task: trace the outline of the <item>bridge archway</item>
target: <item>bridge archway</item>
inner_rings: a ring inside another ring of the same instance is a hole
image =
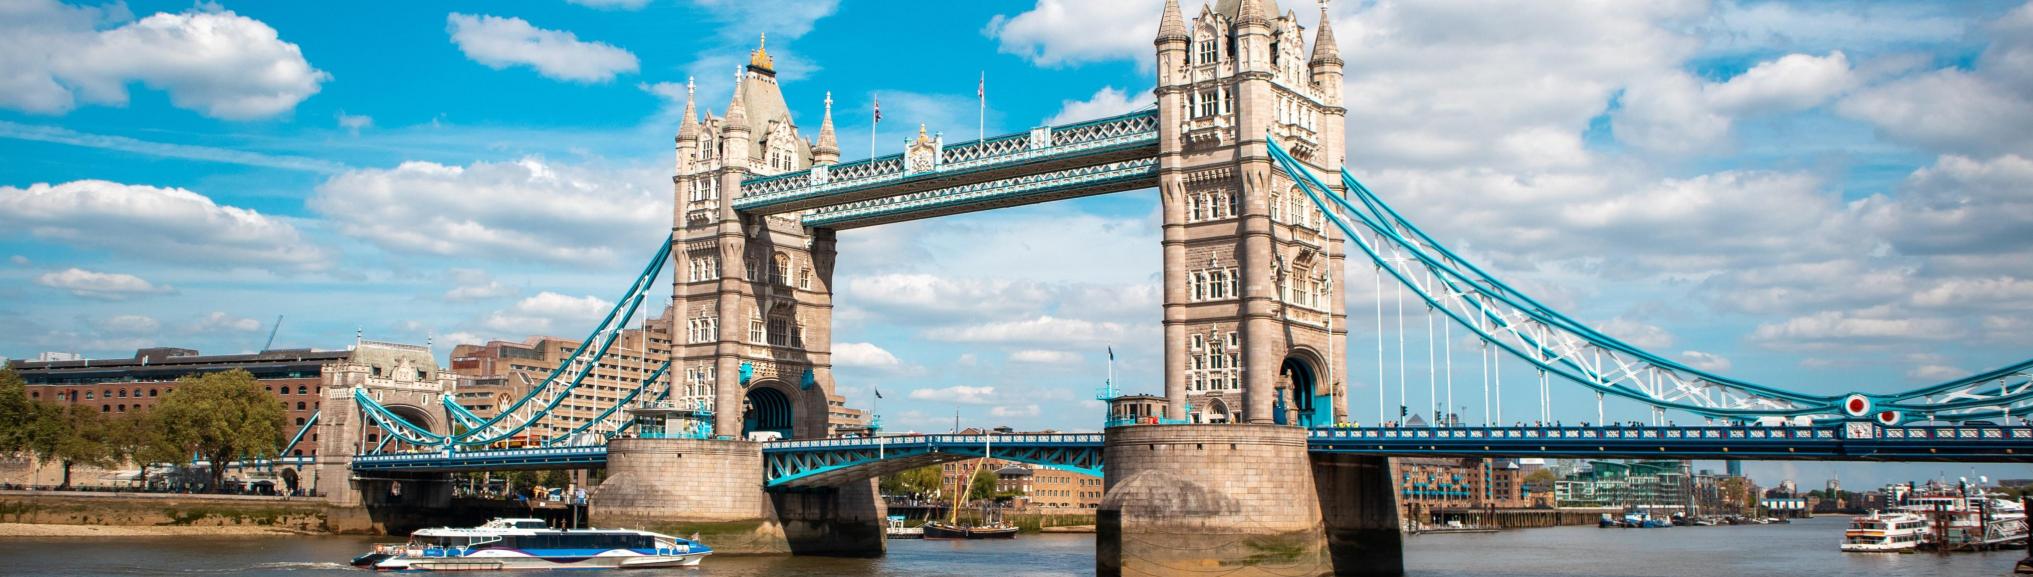
[[[1233,418],[1230,410],[1226,403],[1220,398],[1210,398],[1207,402],[1207,406],[1199,411],[1195,416],[1197,422],[1208,423],[1225,423],[1232,422]]]
[[[756,383],[744,394],[741,437],[747,438],[751,432],[775,432],[785,439],[795,438],[794,431],[798,415],[792,395],[773,383]]]
[[[1320,381],[1313,355],[1303,350],[1295,350],[1283,360],[1279,373],[1279,380],[1286,385],[1287,409],[1295,416],[1289,423],[1307,428],[1332,424],[1333,415],[1331,398]]]
[[[430,412],[418,406],[407,404],[388,404],[383,407],[394,415],[408,422],[426,427],[432,432],[442,434],[446,432]],[[389,436],[388,432],[377,426],[371,426],[369,433],[369,445],[363,449],[363,453],[378,447],[387,450],[410,448],[409,444],[402,441],[400,437],[388,441],[385,446],[380,444]]]

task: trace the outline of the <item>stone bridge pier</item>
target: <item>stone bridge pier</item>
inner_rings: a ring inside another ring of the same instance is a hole
[[[590,495],[590,516],[596,526],[630,527],[688,537],[695,533],[718,552],[733,554],[783,554],[864,557],[882,556],[886,551],[884,532],[887,512],[872,477],[836,486],[766,491],[761,443],[737,440],[632,438],[609,441],[606,478]]]
[[[355,475],[350,467],[355,456],[373,452],[377,447],[400,448],[403,441],[386,439],[387,433],[374,423],[354,399],[358,391],[412,423],[427,425],[436,434],[450,433],[441,402],[453,390],[457,376],[437,366],[428,347],[360,340],[347,361],[326,366],[321,373],[319,420],[314,430],[316,455],[310,468],[309,486],[330,502],[333,531],[397,534],[444,513],[451,507],[450,474],[432,473]]]
[[[1402,576],[1403,568],[1397,509],[1387,461],[1383,458],[1308,454],[1304,428],[1263,424],[1185,424],[1114,427],[1108,430],[1105,451],[1105,494],[1097,515],[1097,574],[1103,577],[1180,575],[1212,572],[1245,576],[1346,575]]]

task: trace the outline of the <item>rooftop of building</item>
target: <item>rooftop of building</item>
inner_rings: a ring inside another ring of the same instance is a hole
[[[321,351],[308,348],[276,349],[253,353],[205,355],[194,349],[163,347],[137,349],[135,355],[127,358],[38,361],[17,360],[9,362],[8,366],[22,372],[61,372],[84,371],[96,372],[147,368],[186,369],[233,365],[331,362],[348,358],[353,351]]]

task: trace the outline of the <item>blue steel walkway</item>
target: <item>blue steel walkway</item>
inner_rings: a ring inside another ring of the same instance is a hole
[[[1375,427],[1314,429],[1309,433],[1311,452],[1395,456],[1526,457],[1610,459],[1614,458],[1875,461],[2033,462],[2033,426],[1965,425],[1882,426],[1864,421],[1800,427],[1723,426],[1655,426],[1388,428]],[[1102,473],[1103,433],[1022,435],[920,435],[785,441],[763,444],[767,486],[786,487],[838,485],[926,465],[985,456],[1094,475]],[[380,454],[357,457],[351,467],[356,471],[404,471],[437,472],[600,467],[606,463],[604,446]]]

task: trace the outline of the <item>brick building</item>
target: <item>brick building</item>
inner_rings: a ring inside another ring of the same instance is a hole
[[[1400,503],[1409,509],[1422,510],[1465,508],[1525,508],[1548,504],[1547,500],[1527,490],[1523,481],[1533,468],[1524,466],[1518,459],[1455,458],[1433,457],[1406,457],[1394,459],[1392,463],[1396,472]]]
[[[352,351],[319,351],[308,349],[271,350],[253,354],[203,355],[194,349],[160,347],[139,349],[132,358],[35,361],[12,361],[8,364],[24,379],[30,400],[97,406],[103,413],[116,414],[145,411],[177,386],[178,378],[237,369],[249,372],[287,408],[290,430],[304,425],[319,408],[321,372],[326,366],[345,361],[352,355]],[[313,445],[307,443],[292,452],[311,454]]]

